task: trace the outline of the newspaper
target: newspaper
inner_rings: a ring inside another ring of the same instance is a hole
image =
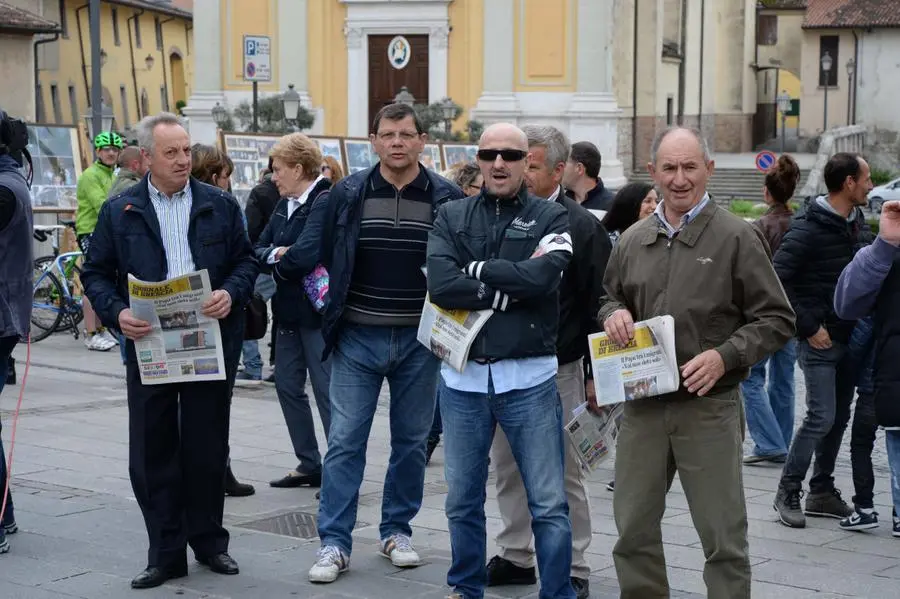
[[[667,314],[634,324],[634,339],[625,348],[620,348],[604,332],[588,336],[592,369],[598,405],[608,405],[630,400],[655,396],[676,391],[680,385],[680,376],[675,352],[674,319]]]
[[[222,380],[226,377],[220,328],[217,320],[203,315],[200,306],[210,297],[212,291],[206,269],[160,282],[144,282],[129,274],[130,307],[135,317],[151,323],[152,329],[147,336],[134,343],[141,380],[144,385]]]
[[[583,469],[588,472],[594,471],[609,455],[610,449],[614,446],[622,416],[623,408],[622,404],[601,408],[601,414],[596,414],[587,409],[587,404],[583,403],[573,411],[573,419],[565,425],[566,436],[574,449]]]
[[[494,311],[490,309],[471,311],[458,309],[448,310],[431,303],[429,297],[426,297],[417,333],[417,339],[434,354],[459,372],[463,372],[472,343]]]

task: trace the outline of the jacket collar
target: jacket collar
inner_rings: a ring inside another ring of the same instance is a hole
[[[673,239],[681,242],[690,247],[694,247],[705,229],[719,209],[713,197],[710,196],[706,206],[680,230]],[[647,246],[652,245],[661,236],[665,237],[666,233],[653,215],[641,221],[641,244]]]

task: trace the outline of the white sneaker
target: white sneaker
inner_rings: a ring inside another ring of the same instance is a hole
[[[308,578],[310,582],[323,583],[330,583],[336,580],[340,574],[346,572],[349,568],[349,558],[337,546],[322,546],[317,553],[317,561],[309,571]]]
[[[112,346],[117,346],[119,343],[118,338],[111,333],[109,329],[105,329],[99,334],[114,345]]]
[[[84,339],[84,343],[87,349],[94,351],[101,351],[106,352],[113,348],[116,345],[105,338],[99,333],[89,335],[86,335]]]
[[[386,539],[382,540],[379,552],[382,556],[390,559],[393,565],[397,567],[412,567],[419,566],[421,562],[420,558],[416,551],[412,547],[410,538],[404,534],[395,533]]]

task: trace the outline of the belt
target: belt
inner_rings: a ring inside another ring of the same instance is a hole
[[[500,361],[500,358],[476,358],[472,360],[478,364],[482,365],[486,365],[495,363]]]

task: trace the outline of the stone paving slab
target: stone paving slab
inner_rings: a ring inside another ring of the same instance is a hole
[[[88,352],[71,337],[58,335],[32,347],[33,364],[18,429],[13,486],[20,532],[10,538],[13,551],[0,557],[0,599],[98,598],[130,596],[129,579],[143,567],[146,557],[146,533],[130,487],[127,470],[127,408],[124,402],[124,380],[117,354]],[[443,475],[443,449],[439,447],[427,472],[424,505],[413,523],[415,542],[425,562],[419,569],[398,570],[376,553],[383,481],[389,452],[388,394],[382,393],[371,437],[361,494],[351,571],[333,585],[315,586],[305,580],[319,542],[249,529],[244,524],[288,512],[317,513],[314,489],[272,489],[267,484],[296,465],[273,386],[237,387],[232,412],[231,456],[236,475],[258,487],[253,497],[226,500],[226,522],[232,535],[231,551],[242,567],[236,577],[218,576],[193,563],[188,577],[138,595],[153,598],[293,598],[344,599],[410,597],[436,599],[446,596],[445,578],[450,559]],[[755,598],[861,598],[900,597],[900,539],[891,538],[889,524],[869,533],[841,532],[834,520],[810,519],[807,529],[793,530],[780,525],[771,506],[780,468],[765,466],[744,468]],[[662,527],[673,599],[704,597],[702,549],[677,477],[669,494]],[[612,495],[604,487],[614,476],[611,460],[590,476],[589,489],[593,520],[593,541],[588,553],[592,569],[592,598],[609,599],[619,596],[611,552],[618,535],[612,517]],[[880,432],[874,458],[877,481],[875,502],[881,514],[890,514],[890,494],[883,436]],[[486,506],[489,557],[496,552],[495,536],[501,524],[491,475]],[[850,497],[849,431],[835,472],[839,487]],[[537,597],[537,587],[488,588],[489,599]],[[11,410],[17,388],[8,386],[3,398],[4,440],[9,444]],[[798,422],[803,414],[803,381],[798,372]],[[21,347],[16,358],[25,359]]]

